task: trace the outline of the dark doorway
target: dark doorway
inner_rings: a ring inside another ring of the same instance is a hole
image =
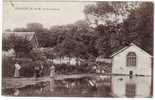
[[[133,71],[129,71],[129,75],[132,76],[133,75]]]

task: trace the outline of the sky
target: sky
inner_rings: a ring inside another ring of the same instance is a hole
[[[14,30],[12,29],[22,27],[26,27],[26,24],[29,23],[35,22],[40,23],[46,28],[50,28],[53,25],[61,25],[70,24],[75,22],[79,20],[81,20],[85,18],[83,11],[85,5],[96,3],[94,2],[15,2],[9,3],[11,2],[4,2],[3,5],[3,22],[2,27],[3,25],[3,30],[8,29]]]

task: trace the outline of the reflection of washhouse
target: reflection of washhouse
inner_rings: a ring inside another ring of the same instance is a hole
[[[114,97],[130,97],[128,98],[132,97],[130,98],[135,97],[151,97],[151,77],[136,77],[120,76],[115,76],[113,77],[112,78],[112,93]]]
[[[111,76],[98,76],[100,77],[96,77],[96,88],[95,92],[96,92],[94,95],[94,96],[99,97],[111,97]]]

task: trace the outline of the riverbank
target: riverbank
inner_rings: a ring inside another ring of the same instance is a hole
[[[34,85],[41,82],[45,82],[49,81],[53,79],[56,80],[60,80],[72,78],[77,79],[77,78],[90,77],[97,76],[97,74],[76,74],[72,75],[56,75],[56,76],[52,78],[48,76],[36,78],[35,77],[29,78],[23,78],[25,77],[17,78],[12,78],[14,77],[10,78],[12,77],[8,78],[3,78],[2,81],[2,89],[11,88],[20,88],[24,87],[28,85]]]
[[[10,77],[6,78],[2,78],[2,89],[15,88],[20,88],[24,87],[28,85],[33,85],[43,82],[47,82],[53,80],[58,80],[71,79],[75,79],[89,77],[93,78],[91,77],[104,76],[113,76],[110,74],[94,74],[90,73],[92,74],[79,74],[63,75],[57,75],[54,77],[50,77],[48,76],[36,78],[35,77],[27,78],[23,77],[17,78]],[[128,75],[113,75],[116,76],[130,76]],[[141,77],[143,77],[142,75]],[[146,77],[148,77],[147,75]]]

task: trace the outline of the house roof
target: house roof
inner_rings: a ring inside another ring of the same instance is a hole
[[[144,52],[150,56],[153,57],[151,55],[139,47],[133,43],[129,44],[131,45],[126,46],[123,48],[113,53],[112,53],[111,57],[113,57],[122,52],[129,48],[131,46],[135,46],[139,48]]]
[[[30,41],[33,37],[35,33],[36,32],[3,32],[3,35],[1,35],[5,38],[8,38],[9,36],[14,35],[16,36],[25,38]]]

